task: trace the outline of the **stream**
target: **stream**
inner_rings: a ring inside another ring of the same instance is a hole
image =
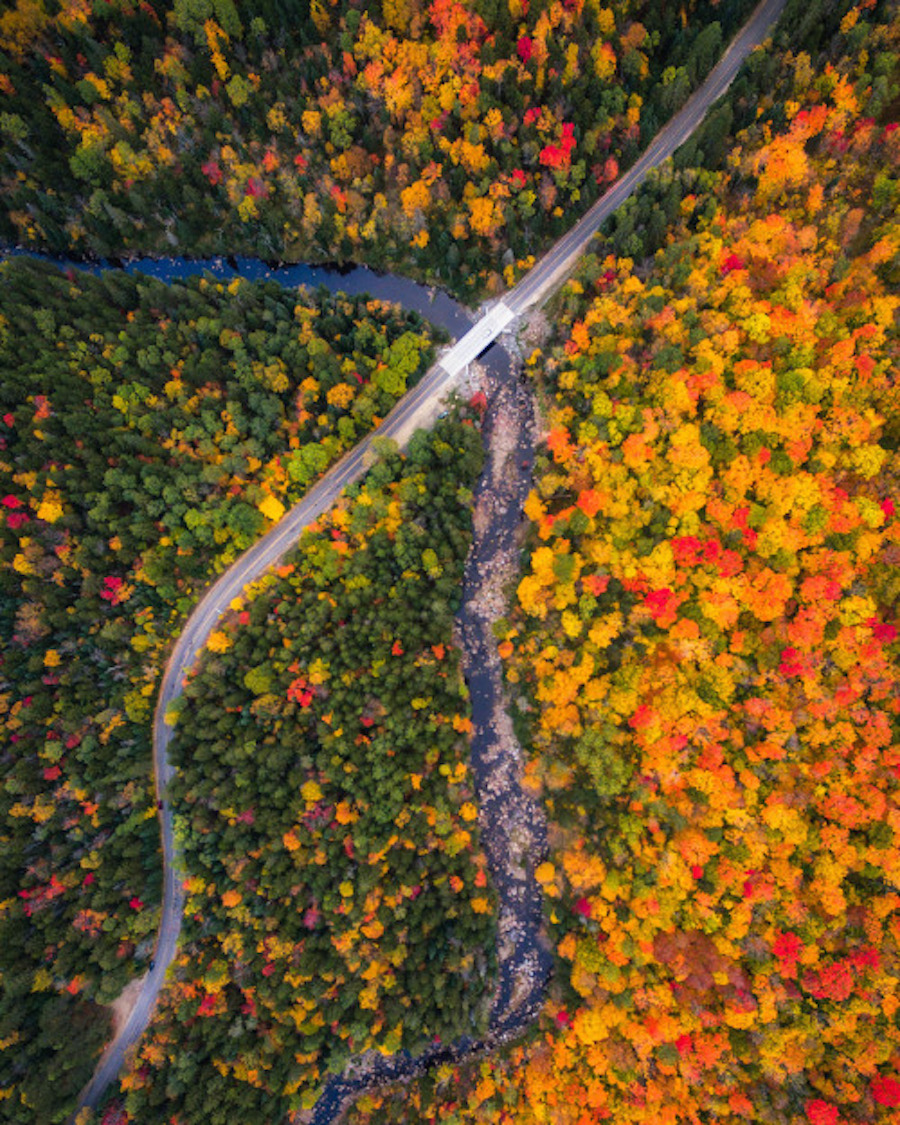
[[[546,857],[548,846],[544,810],[520,786],[522,754],[505,707],[502,667],[491,625],[504,613],[505,589],[518,572],[522,510],[530,487],[536,431],[531,393],[509,353],[495,345],[487,354],[498,352],[486,375],[488,402],[482,432],[487,460],[475,490],[474,533],[466,563],[462,602],[456,617],[457,632],[462,641],[463,667],[471,698],[473,730],[469,751],[479,806],[480,837],[498,894],[498,976],[487,1035],[480,1038],[465,1036],[451,1044],[435,1044],[416,1057],[405,1051],[386,1058],[373,1050],[350,1061],[343,1075],[329,1079],[314,1109],[295,1118],[310,1125],[331,1125],[364,1091],[414,1079],[433,1066],[493,1051],[521,1035],[539,1014],[554,960],[542,933],[542,894],[534,876],[534,867]]]

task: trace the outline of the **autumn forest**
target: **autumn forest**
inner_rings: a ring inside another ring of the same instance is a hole
[[[505,337],[507,375],[487,366],[406,444],[376,439],[365,470],[208,629],[172,705],[155,713],[168,659],[207,587],[272,530],[423,378],[449,337],[420,315],[379,297],[205,274],[162,281],[116,267],[143,258],[229,256],[370,266],[444,289],[470,308],[505,292],[633,162],[700,84],[755,6],[747,0],[382,0],[15,0],[0,15],[0,366],[0,1121],[25,1125],[185,1125],[348,1120],[353,1125],[591,1125],[595,1122],[886,1125],[900,1115],[900,509],[900,8],[896,0],[793,0],[691,137],[618,208],[554,296]],[[542,900],[538,946],[551,965],[536,1012],[513,1038],[492,1037],[514,943],[506,875],[490,857],[499,803],[470,754],[485,719],[469,692],[465,631],[470,547],[492,533],[486,512],[505,431],[503,377],[528,390],[536,423],[534,461],[506,454],[531,485],[516,519],[516,558],[490,611],[492,666],[508,718],[512,787],[532,802],[546,839],[521,872]],[[91,1106],[79,1098],[154,971],[162,986],[120,1071]],[[160,827],[170,815],[180,899],[175,959],[157,967],[166,874]],[[331,1106],[343,1076],[425,1054],[434,1061]],[[169,728],[173,781],[159,789],[155,721]]]

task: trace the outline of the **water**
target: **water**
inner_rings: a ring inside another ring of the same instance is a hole
[[[332,293],[343,292],[351,296],[367,294],[379,299],[397,303],[442,327],[455,339],[471,327],[475,319],[473,312],[439,289],[423,285],[406,278],[378,272],[364,266],[341,267],[298,264],[278,267],[258,259],[232,256],[200,259],[176,257],[155,259],[111,260],[88,260],[53,256],[16,248],[3,251],[2,258],[26,257],[48,262],[62,269],[73,268],[95,275],[111,269],[120,269],[129,274],[141,274],[168,283],[206,274],[225,282],[238,277],[253,281],[274,281],[285,287],[305,286],[311,289],[323,286]]]

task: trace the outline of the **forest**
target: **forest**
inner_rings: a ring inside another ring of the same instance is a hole
[[[518,578],[495,629],[516,728],[527,755],[521,784],[544,804],[552,850],[537,870],[556,967],[543,1012],[523,1041],[489,1056],[442,1064],[408,1087],[365,1094],[349,1114],[352,1125],[427,1123],[889,1125],[900,1111],[900,795],[897,466],[900,437],[900,9],[896,0],[791,0],[768,49],[756,52],[695,135],[619,210],[552,305],[523,363],[544,420]],[[159,914],[161,868],[149,722],[166,653],[205,584],[265,531],[423,372],[439,339],[420,319],[374,301],[206,277],[175,285],[13,259],[0,265],[0,754],[0,1122],[65,1122],[111,1028],[110,1003],[150,962]],[[214,629],[175,709],[173,806],[189,896],[179,955],[137,1054],[89,1125],[289,1120],[362,1050],[387,1055],[484,1031],[496,967],[496,896],[478,836],[479,807],[466,754],[471,713],[453,629],[481,459],[477,409],[467,404],[401,453],[384,443],[372,469]],[[633,158],[703,77],[750,3],[548,0],[346,0],[15,0],[0,14],[0,240],[79,255],[254,253],[271,260],[357,260],[423,277],[472,299],[510,283]]]
[[[553,853],[541,870],[559,970],[539,1030],[506,1056],[433,1073],[413,1091],[362,1098],[351,1121],[384,1121],[741,1122],[829,1125],[895,1122],[900,1101],[900,943],[897,563],[900,556],[897,504],[900,142],[897,5],[851,7],[817,53],[783,52],[753,123],[738,133],[717,176],[695,179],[654,256],[642,262],[601,252],[588,259],[556,303],[552,340],[527,360],[546,413],[546,444],[526,511],[532,532],[513,609],[497,626],[498,644],[531,753],[524,784],[542,797],[552,825]],[[729,111],[740,118],[741,81]]]
[[[97,277],[14,259],[0,266],[0,704],[3,716],[0,875],[0,1090],[0,1121],[62,1121],[108,1031],[108,1005],[130,978],[146,969],[158,921],[161,863],[150,753],[150,723],[158,679],[173,637],[203,586],[282,513],[316,475],[367,432],[425,367],[433,351],[431,334],[420,318],[368,300],[289,292],[274,284],[218,283],[202,278],[171,286],[114,272]]]
[[[5,202],[0,214],[0,239],[28,247],[95,255],[250,254],[269,260],[359,261],[436,281],[470,299],[507,283],[619,174],[700,81],[752,6],[751,0],[685,0],[679,5],[642,0],[408,0],[253,0],[16,0],[0,18],[0,178]]]

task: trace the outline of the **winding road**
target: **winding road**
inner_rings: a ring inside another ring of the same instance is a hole
[[[175,772],[166,754],[174,730],[165,722],[166,711],[180,693],[184,677],[229,603],[293,547],[302,530],[330,508],[345,487],[361,478],[371,463],[375,438],[391,438],[403,447],[416,429],[433,423],[448,393],[457,386],[469,363],[482,353],[528,309],[545,301],[567,278],[604,221],[636,190],[651,170],[673,154],[701,122],[712,104],[726,91],[750,51],[761,43],[781,12],[787,0],[762,0],[703,84],[654,139],[642,156],[502,299],[491,304],[473,327],[467,331],[396,406],[378,428],[345,456],[280,521],[208,588],[186,623],[165,669],[154,719],[153,759],[156,788],[161,801],[160,820],[165,877],[162,912],[153,968],[143,980],[140,995],[126,1023],[108,1045],[90,1082],[79,1098],[79,1107],[95,1107],[124,1064],[126,1052],[136,1043],[150,1022],[152,1011],[176,951],[184,906],[183,877],[175,837],[172,809],[164,793]]]

